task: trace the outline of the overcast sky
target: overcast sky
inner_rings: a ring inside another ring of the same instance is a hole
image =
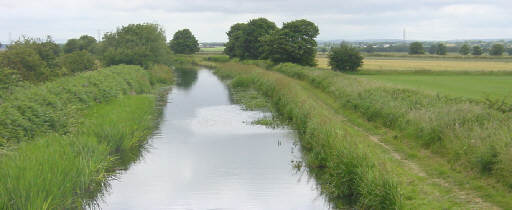
[[[0,0],[0,43],[8,42],[10,33],[13,40],[22,35],[33,37],[43,37],[50,35],[59,42],[85,34],[97,37],[99,32],[115,31],[116,27],[132,23],[150,22],[161,24],[166,31],[169,39],[177,29],[189,28],[201,42],[226,41],[225,33],[231,25],[237,22],[245,22],[252,18],[263,17],[275,22],[279,26],[284,22],[304,18],[315,22],[320,28],[319,40],[343,39],[348,40],[371,39],[401,39],[405,27],[408,40],[486,39],[493,38],[512,38],[512,0],[506,0],[85,0],[81,1],[71,0]]]

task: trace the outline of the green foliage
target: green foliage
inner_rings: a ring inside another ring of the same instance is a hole
[[[338,71],[356,71],[363,63],[363,58],[355,47],[353,47],[346,43],[342,43],[340,46],[331,48],[331,50],[328,55],[329,59],[329,64],[333,70]]]
[[[409,54],[412,55],[416,55],[425,54],[424,48],[422,43],[420,42],[414,42],[409,45]]]
[[[289,62],[307,66],[315,66],[316,64],[315,60],[317,43],[316,43],[315,39],[319,33],[318,27],[313,23],[307,20],[302,19],[286,23],[284,23],[281,29],[274,31],[270,34],[262,38],[263,43],[264,45],[262,59],[269,59],[274,62],[278,63]]]
[[[466,44],[463,44],[459,50],[459,54],[464,55],[469,55],[471,51],[471,49],[469,45],[470,44],[464,43]]]
[[[97,49],[97,40],[93,37],[87,35],[83,35],[78,39],[70,39],[67,41],[63,47],[64,53],[68,54],[77,51],[83,51],[83,50],[87,51],[92,54],[96,53]]]
[[[1,68],[0,66],[0,105],[2,102],[2,98],[12,93],[10,92],[14,91],[14,89],[18,87],[23,86],[21,77],[17,71],[8,69],[6,68]]]
[[[504,45],[500,44],[493,44],[490,50],[489,49],[489,54],[493,56],[502,56],[505,51],[505,49]]]
[[[91,72],[82,73],[72,77],[64,77],[51,82],[31,87],[15,89],[11,94],[5,97],[0,105],[0,116],[2,116],[0,123],[0,138],[4,139],[9,143],[16,143],[23,142],[48,133],[57,133],[62,134],[69,133],[78,120],[77,111],[82,110],[86,107],[93,104],[106,102],[124,95],[134,93],[148,93],[151,89],[151,84],[150,80],[157,81],[154,77],[162,74],[149,73],[136,66],[129,66],[119,65]],[[169,70],[166,74],[172,74]]]
[[[105,34],[101,45],[101,59],[104,65],[108,66],[120,64],[139,65],[148,68],[154,64],[165,63],[168,59],[170,53],[166,43],[166,39],[164,31],[159,25],[146,23],[144,24],[131,24],[118,29],[116,32]]]
[[[232,26],[229,32],[227,33],[229,41],[226,44],[225,53],[231,57],[237,57],[241,59],[258,59],[262,56],[263,52],[263,44],[261,38],[269,34],[278,29],[276,25],[272,22],[264,18],[259,18],[257,19],[253,19],[246,23],[238,23]]]
[[[480,46],[476,45],[474,47],[473,45],[472,52],[471,51],[472,55],[479,56],[483,54],[483,50]]]
[[[96,60],[93,55],[88,52],[88,51],[83,50],[81,51],[74,51],[68,54],[66,54],[60,57],[59,58],[60,65],[68,71],[72,73],[76,73],[90,70],[94,70],[97,68],[96,64]]]
[[[92,206],[97,194],[105,187],[114,168],[125,167],[127,162],[134,160],[140,154],[140,149],[154,128],[156,116],[155,101],[154,97],[148,96],[126,96],[107,104],[97,105],[88,109],[78,130],[70,135],[61,136],[57,135],[51,135],[39,138],[32,142],[22,144],[12,152],[0,155],[0,178],[0,209],[80,209]]]
[[[199,45],[198,41],[189,29],[178,30],[174,35],[173,38],[169,43],[169,46],[172,51],[177,54],[193,54],[199,51]]]
[[[205,59],[209,61],[218,62],[228,62],[230,60],[229,56],[221,55],[212,55],[214,56],[209,56],[206,58]]]
[[[447,54],[447,50],[446,46],[442,43],[439,43],[437,46],[436,54],[439,55],[445,55]]]
[[[61,70],[59,64],[58,66],[57,58],[60,54],[60,48],[49,36],[45,42],[36,39],[24,38],[15,42],[9,46],[7,51],[3,52],[0,56],[0,67],[8,68],[17,71],[23,80],[34,82],[45,81],[55,77],[67,74]]]

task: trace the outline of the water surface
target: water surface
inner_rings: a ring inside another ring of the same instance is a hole
[[[271,129],[256,125],[251,125],[250,122],[261,117],[264,113],[241,110],[240,106],[231,104],[228,90],[224,84],[208,70],[192,71],[178,71],[179,81],[168,97],[168,103],[164,110],[163,120],[158,132],[150,141],[150,147],[140,160],[118,176],[118,179],[111,182],[111,187],[100,204],[101,209],[306,209],[327,209],[327,205],[316,189],[316,184],[305,175],[297,172],[292,166],[291,161],[300,159],[300,153],[294,141],[295,136],[291,131],[283,129]]]

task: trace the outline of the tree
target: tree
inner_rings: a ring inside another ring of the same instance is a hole
[[[447,50],[446,46],[442,43],[438,43],[440,44],[437,44],[437,49],[436,54],[439,55],[445,55],[447,54]]]
[[[243,23],[239,23],[232,25],[230,29],[227,33],[229,41],[225,44],[225,46],[224,53],[232,58],[233,57],[242,57],[244,53],[243,51],[244,35],[245,28],[247,27],[247,24]]]
[[[63,49],[64,53],[66,54],[71,53],[75,51],[79,51],[80,49],[80,44],[78,39],[70,39],[64,44]]]
[[[166,62],[170,53],[166,43],[166,39],[164,31],[159,25],[155,24],[146,23],[144,24],[131,24],[118,29],[114,32],[105,34],[102,41],[101,58],[103,62],[106,66],[121,64],[138,65],[147,68],[154,64]]]
[[[437,54],[438,50],[438,45],[436,44],[434,44],[430,46],[428,50],[428,53],[432,55]]]
[[[350,44],[342,43],[340,46],[332,48],[328,55],[329,59],[329,64],[333,70],[338,71],[356,71],[363,63],[363,58],[360,53],[356,48],[349,45]]]
[[[409,49],[409,54],[412,55],[416,55],[425,54],[424,48],[422,43],[420,42],[414,42],[410,44]]]
[[[63,49],[64,53],[72,53],[72,52],[85,50],[91,53],[96,53],[97,43],[97,41],[94,37],[86,35],[82,35],[79,39],[70,39],[64,44]]]
[[[302,19],[286,23],[284,23],[282,28],[273,32],[262,39],[264,45],[262,59],[269,59],[275,62],[290,62],[308,66],[312,66],[316,65],[315,60],[317,43],[316,43],[315,39],[319,33],[318,27],[313,23],[307,20]]]
[[[241,59],[258,59],[262,56],[263,52],[263,48],[262,37],[268,35],[279,28],[272,22],[264,18],[259,18],[257,19],[251,19],[247,24],[240,23],[233,25],[228,33],[227,33],[229,41],[226,43],[226,47],[225,52],[231,57],[237,57]]]
[[[75,51],[71,53],[67,54],[64,55],[59,58],[59,62],[61,66],[67,70],[72,73],[76,73],[85,71],[90,70],[95,70],[96,66],[95,62],[96,60],[92,54],[85,50],[80,50],[82,51]]]
[[[512,56],[512,48],[507,48],[506,50],[509,56]]]
[[[469,54],[471,50],[469,45],[466,43],[464,43],[459,50],[459,54],[463,55],[467,55]]]
[[[199,45],[198,41],[189,29],[178,30],[174,35],[173,38],[169,43],[169,46],[172,51],[177,54],[191,54],[195,53],[199,51]]]
[[[0,66],[6,68],[13,70],[16,70],[23,80],[32,81],[45,81],[61,69],[59,65],[58,66],[57,58],[60,54],[61,48],[48,36],[45,42],[39,39],[35,39],[23,37],[21,40],[19,40],[8,46],[7,51],[3,52],[0,58]]]
[[[505,51],[504,45],[500,44],[493,44],[489,52],[490,55],[495,56],[502,56]]]
[[[483,54],[483,51],[481,47],[477,45],[475,45],[474,47],[473,45],[472,51],[472,55],[479,56]]]

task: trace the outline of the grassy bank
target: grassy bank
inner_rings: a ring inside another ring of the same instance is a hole
[[[506,186],[511,187],[512,181],[511,149],[512,117],[510,112],[503,113],[485,104],[461,99],[447,97],[436,94],[431,94],[420,91],[395,87],[354,76],[328,71],[324,71],[313,68],[306,68],[290,64],[275,66],[274,70],[295,78],[306,81],[337,99],[340,106],[354,111],[360,114],[367,120],[392,129],[412,140],[417,144],[445,158],[455,170],[467,170],[485,177],[491,177]]]
[[[10,127],[4,126],[22,119],[27,126],[20,135],[23,139],[14,144],[15,136],[8,136],[10,146],[0,156],[0,209],[77,209],[94,204],[95,199],[105,186],[109,178],[117,169],[126,167],[129,163],[139,157],[140,150],[155,127],[159,111],[155,107],[157,103],[154,95],[147,95],[155,92],[157,88],[172,82],[172,74],[169,68],[161,66],[146,70],[133,66],[117,66],[95,72],[85,73],[74,77],[66,78],[39,86],[22,89],[15,93],[3,105],[13,106],[13,112],[18,110],[16,101],[11,101],[15,98],[21,98],[21,93],[30,95],[32,100],[25,99],[18,104],[30,103],[30,107],[42,107],[43,114],[32,116],[21,112],[17,115],[20,119],[15,118],[7,123],[2,124],[3,131],[17,130],[15,126]],[[46,126],[46,118],[59,122],[64,121],[68,126],[58,127]],[[49,117],[38,120],[45,113],[51,113],[57,116],[65,116],[65,113],[72,113],[68,118]],[[58,102],[58,106],[42,103],[48,98]],[[29,132],[34,135],[21,135]]]
[[[9,144],[15,144],[32,139],[37,136],[53,133],[65,134],[70,132],[79,120],[78,112],[93,104],[106,102],[124,95],[149,93],[154,85],[164,82],[169,82],[170,77],[165,75],[171,70],[164,66],[156,66],[150,70],[144,70],[140,67],[134,66],[119,65],[91,72],[82,73],[75,76],[61,78],[55,81],[37,85],[17,88],[0,100],[0,115],[2,119],[0,123],[0,147]]]
[[[453,208],[476,208],[468,195],[463,199],[457,195],[457,189],[448,187],[438,182],[434,182],[423,175],[417,175],[415,167],[411,168],[408,162],[402,160],[367,133],[347,122],[346,118],[338,113],[337,101],[308,84],[285,76],[275,72],[269,72],[255,66],[236,63],[203,63],[217,69],[216,74],[230,81],[230,87],[236,91],[241,90],[248,92],[239,102],[258,108],[263,103],[261,97],[253,97],[252,89],[263,94],[271,101],[273,111],[287,124],[297,130],[302,147],[304,163],[320,185],[322,191],[337,208],[345,208],[351,206],[366,209],[430,209]]]

